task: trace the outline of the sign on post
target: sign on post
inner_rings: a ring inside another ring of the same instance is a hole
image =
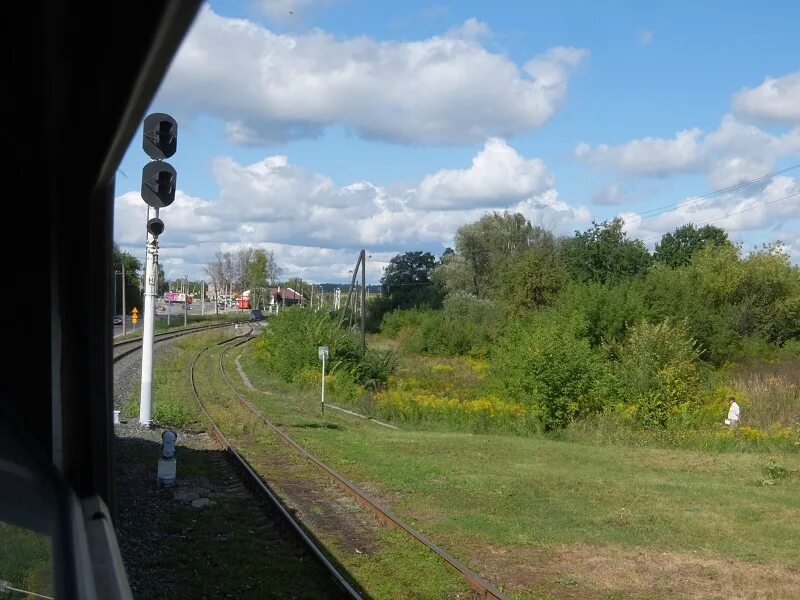
[[[318,349],[318,355],[322,362],[322,373],[321,396],[321,411],[324,416],[324,403],[325,381],[325,366],[329,353],[328,346],[320,346]]]
[[[133,307],[131,319],[134,326],[138,323],[138,311],[137,307]]]

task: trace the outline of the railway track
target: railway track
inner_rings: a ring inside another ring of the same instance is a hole
[[[219,345],[227,345],[220,354],[219,365],[221,374],[230,390],[248,411],[278,437],[280,441],[312,464],[326,476],[331,478],[343,491],[361,506],[369,511],[381,522],[392,528],[401,531],[433,553],[437,555],[463,578],[474,592],[476,597],[488,600],[509,600],[506,595],[456,559],[422,533],[415,530],[377,500],[299,445],[288,435],[268,419],[250,402],[241,394],[231,381],[224,367],[224,357],[226,352],[250,341],[250,336],[237,340],[226,340]],[[281,503],[269,490],[263,482],[231,445],[216,425],[195,390],[195,395],[212,428],[214,437],[241,463],[242,468],[253,480],[253,485],[262,488],[279,507]],[[192,385],[194,389],[194,379],[192,370]]]
[[[203,354],[214,346],[238,345],[247,341],[253,330],[252,325],[246,324],[247,332],[205,347],[196,354],[190,366],[190,379],[192,392],[198,404],[209,423],[209,433],[223,449],[230,460],[234,465],[245,485],[274,509],[288,528],[300,541],[319,564],[325,569],[337,586],[350,598],[357,600],[363,600],[361,596],[338,570],[317,545],[300,524],[286,509],[280,501],[221,431],[211,416],[199,394],[194,376],[196,363]]]
[[[484,580],[424,535],[411,527],[376,499],[345,478],[302,447],[272,422],[241,394],[233,384],[225,368],[224,359],[227,352],[250,341],[253,328],[250,323],[244,323],[244,331],[237,335],[204,347],[194,357],[190,366],[190,381],[192,394],[209,424],[208,432],[225,453],[235,468],[245,486],[269,506],[290,531],[330,576],[335,585],[349,598],[362,599],[361,595],[347,580],[320,548],[315,541],[237,449],[229,438],[225,436],[208,409],[195,381],[195,368],[202,355],[216,346],[222,348],[219,357],[219,369],[225,384],[239,403],[283,443],[337,485],[343,492],[376,517],[378,521],[405,534],[412,540],[439,556],[445,563],[462,577],[473,591],[474,597],[489,600],[509,600],[506,596],[492,584]],[[114,345],[114,362],[141,348],[141,340],[128,340]],[[202,331],[208,331],[232,325],[225,324],[166,333],[157,336],[158,342]]]
[[[231,322],[199,326],[156,334],[154,336],[154,343],[157,343],[195,333],[228,327],[237,322]],[[134,338],[136,339],[125,340],[114,342],[113,347],[113,363],[141,349],[142,343],[142,338]],[[238,321],[237,323],[249,324],[249,321]]]

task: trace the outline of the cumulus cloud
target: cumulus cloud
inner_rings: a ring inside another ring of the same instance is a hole
[[[662,177],[680,173],[706,173],[712,186],[716,188],[724,188],[752,179],[760,177],[774,170],[778,159],[789,156],[800,156],[800,126],[782,134],[769,133],[751,124],[742,122],[732,115],[725,115],[717,129],[705,135],[697,128],[678,132],[673,139],[645,138],[614,147],[603,144],[594,147],[582,142],[574,149],[575,156],[587,161],[594,166],[627,174]]]
[[[445,209],[454,208],[508,206],[510,201],[522,199],[545,191],[554,185],[553,178],[542,160],[537,158],[527,160],[520,155],[502,139],[492,138],[486,142],[485,146],[473,159],[469,169],[443,170],[425,177],[419,187],[419,203],[420,207]]]
[[[794,178],[785,176],[776,176],[762,188],[747,188],[726,194],[709,198],[689,198],[672,209],[652,218],[643,219],[632,213],[625,213],[621,215],[626,221],[626,228],[629,234],[638,237],[654,244],[660,236],[686,223],[704,224],[709,223],[722,227],[731,232],[749,232],[773,226],[786,220],[800,218],[800,181]]]
[[[528,61],[521,69],[506,56],[488,51],[478,40],[489,28],[473,18],[445,34],[414,42],[381,42],[365,36],[341,39],[318,29],[302,35],[277,34],[251,21],[222,17],[205,5],[176,56],[159,94],[162,100],[188,113],[210,114],[225,119],[228,138],[234,143],[257,144],[320,135],[328,125],[339,123],[365,137],[404,143],[456,143],[473,142],[533,129],[550,119],[561,106],[567,91],[568,71],[587,55],[583,49],[555,47]]]
[[[755,88],[744,88],[734,95],[732,103],[733,110],[741,116],[763,121],[780,122],[800,125],[800,70],[779,78],[766,77],[761,85]]]
[[[575,155],[597,166],[635,174],[661,176],[678,172],[693,172],[702,168],[704,156],[700,141],[702,130],[696,128],[677,132],[673,139],[667,139],[650,137],[631,141],[620,146],[613,147],[602,143],[594,148],[583,142],[576,147]]]
[[[476,220],[489,209],[520,211],[532,221],[564,234],[590,221],[588,209],[572,205],[560,198],[548,170],[539,159],[525,159],[501,139],[491,139],[474,158],[469,169],[439,171],[410,186],[379,186],[367,181],[337,187],[329,177],[292,164],[286,156],[271,156],[251,164],[241,164],[224,156],[213,161],[212,171],[220,190],[218,199],[199,199],[179,193],[175,203],[161,212],[167,228],[162,240],[162,260],[179,275],[187,271],[201,275],[203,266],[216,250],[249,245],[278,244],[287,255],[293,247],[305,248],[286,269],[289,275],[304,274],[304,255],[331,252],[353,257],[359,248],[367,248],[376,256],[382,253],[389,258],[399,251],[419,249],[439,249],[452,244],[457,227]],[[145,206],[135,191],[116,198],[115,239],[124,247],[143,248]],[[421,198],[440,198],[439,205],[423,204]]]

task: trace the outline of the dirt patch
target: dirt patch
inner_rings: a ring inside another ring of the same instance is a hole
[[[506,549],[488,545],[474,551],[470,561],[484,575],[510,592],[548,595],[555,598],[576,599],[596,598],[601,599],[699,599],[722,598],[726,600],[781,600],[800,597],[800,573],[781,566],[770,566],[703,556],[693,552],[665,552],[625,549],[620,547],[578,544],[547,549],[531,548]]]

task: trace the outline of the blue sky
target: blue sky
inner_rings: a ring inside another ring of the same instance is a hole
[[[397,252],[423,248],[440,254],[458,227],[489,210],[516,210],[563,235],[619,214],[629,219],[628,233],[654,244],[659,235],[691,220],[725,226],[744,249],[781,238],[797,263],[800,254],[800,168],[703,201],[693,200],[643,221],[635,213],[677,203],[800,163],[800,5],[791,1],[770,4],[669,2],[372,2],[353,0],[264,0],[260,2],[213,2],[204,6],[149,110],[173,114],[180,124],[179,151],[170,161],[178,171],[179,199],[164,212],[161,258],[169,277],[202,275],[202,266],[217,251],[257,245],[274,251],[287,276],[299,275],[316,282],[344,280],[361,247],[371,252],[369,280],[378,281],[381,268]],[[137,134],[118,174],[115,238],[125,250],[141,256],[145,207],[137,192],[145,157]]]

